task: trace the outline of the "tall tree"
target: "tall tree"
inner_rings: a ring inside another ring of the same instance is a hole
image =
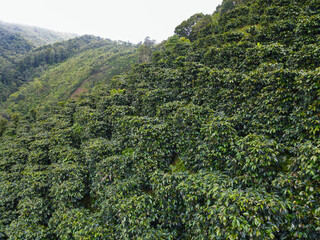
[[[148,63],[151,61],[152,51],[153,53],[153,48],[155,44],[155,40],[151,40],[150,37],[146,37],[142,45],[139,47],[138,52],[138,63]]]
[[[183,21],[180,25],[176,27],[174,32],[180,37],[184,37],[190,39],[190,37],[192,34],[193,28],[205,15],[201,13],[197,13],[192,16],[187,20]]]

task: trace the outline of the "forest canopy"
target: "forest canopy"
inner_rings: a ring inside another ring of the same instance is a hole
[[[119,65],[130,63],[131,68],[103,81],[85,94],[52,105],[44,110],[34,108],[24,112],[14,111],[10,119],[0,119],[0,239],[320,239],[320,233],[320,61],[320,2],[312,0],[247,0],[231,1],[225,0],[212,15],[195,14],[176,28],[175,35],[151,49],[140,46],[136,62],[141,64],[132,64],[131,58],[121,58]],[[83,66],[100,63],[99,68],[89,73],[87,79],[101,72],[105,63],[88,56],[85,51],[75,57],[83,59]],[[102,45],[92,47],[89,53],[99,58]],[[71,62],[58,63],[57,68]],[[29,83],[37,84],[36,80]]]

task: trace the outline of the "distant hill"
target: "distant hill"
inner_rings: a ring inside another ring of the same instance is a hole
[[[0,21],[0,101],[3,101],[11,92],[16,90],[19,85],[18,81],[19,82],[23,81],[19,75],[18,77],[16,72],[20,70],[16,68],[16,62],[19,62],[22,57],[26,54],[33,50],[45,45],[51,44],[67,40],[77,36],[74,34],[59,33],[52,31],[36,27],[26,26],[15,24],[11,24]]]
[[[27,26],[15,24],[11,24],[0,21],[0,66],[8,62],[12,62],[14,58],[30,51],[41,46],[63,41],[76,37],[76,35],[74,34],[60,33],[49,30],[36,27]]]
[[[17,34],[7,29],[0,26],[0,56],[5,59],[10,59],[11,56],[14,56],[18,54],[23,54],[29,51],[34,47],[32,43],[19,34]]]
[[[7,94],[7,98],[11,92],[12,94],[8,99],[2,98],[3,103],[2,110],[7,109],[11,111],[17,111],[21,113],[27,113],[31,108],[36,107],[45,108],[62,101],[67,100],[70,96],[76,97],[77,93],[85,91],[92,88],[96,84],[110,80],[113,76],[121,73],[129,69],[130,65],[136,62],[137,45],[119,44],[115,42],[97,37],[87,35],[52,45],[47,45],[32,51],[24,56],[15,63],[14,68],[18,69],[9,77],[13,78],[7,82],[11,82],[12,91]]]
[[[73,38],[77,36],[76,34],[66,33],[57,32],[50,30],[42,28],[37,27],[18,24],[5,23],[5,22],[0,21],[0,28],[4,29],[12,33],[13,34],[17,34],[24,38],[30,42],[32,46],[37,47],[39,47],[45,45],[67,40]]]

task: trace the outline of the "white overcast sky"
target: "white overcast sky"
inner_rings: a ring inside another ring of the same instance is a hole
[[[79,34],[91,34],[115,40],[129,41],[135,43],[142,41],[148,36],[160,42],[166,39],[173,34],[175,27],[195,13],[201,12],[206,14],[210,14],[214,12],[218,4],[221,4],[222,0],[112,0],[12,0],[0,0],[0,20],[11,23],[16,23],[41,27],[61,32],[69,32]]]

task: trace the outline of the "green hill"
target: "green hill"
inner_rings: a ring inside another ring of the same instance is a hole
[[[23,81],[25,81],[24,76],[22,76],[20,67],[22,60],[27,53],[29,57],[33,55],[32,51],[44,45],[51,44],[69,39],[76,36],[75,35],[58,33],[52,31],[34,27],[5,23],[0,21],[0,102],[4,101],[12,92],[16,91]],[[46,55],[42,50],[42,55],[33,56],[34,62],[40,63],[39,59],[35,60],[34,59],[36,57],[40,58]],[[48,46],[44,48],[48,50]],[[29,72],[33,70],[28,69]],[[39,53],[39,50],[35,51]],[[40,65],[43,65],[42,61]],[[28,67],[34,67],[33,65]]]
[[[12,115],[10,121],[1,119],[0,170],[0,239],[320,239],[320,94],[319,73],[320,5],[318,0],[225,0],[212,15],[196,14],[176,27],[176,34],[160,45],[150,61],[134,67],[128,73],[117,76],[76,99],[71,99],[45,111],[30,110],[26,116]],[[35,82],[60,76],[72,80],[65,71],[81,63],[85,66],[96,64],[100,56],[98,48],[84,52],[49,70]],[[88,79],[87,72],[79,69],[78,79]],[[92,61],[80,61],[88,56]]]
[[[22,37],[28,41],[35,47],[42,47],[40,46],[51,44],[68,40],[77,36],[76,34],[64,33],[57,32],[42,28],[24,25],[17,24],[7,23],[0,21],[0,28],[4,29],[10,32],[15,35],[18,35]]]
[[[32,43],[31,43],[27,40],[21,36],[13,33],[0,26],[0,49],[1,65],[4,60],[9,60],[13,57],[20,54],[23,54],[31,50],[33,47]]]
[[[28,52],[33,48],[32,44],[25,39],[19,35],[14,34],[0,27],[0,98],[6,95],[5,93],[11,91],[10,82],[6,81],[4,75],[8,76],[12,75],[13,70],[6,67],[11,65],[14,59],[18,56],[24,54]]]
[[[15,57],[19,56],[28,52],[35,48],[50,44],[67,40],[76,37],[74,34],[60,33],[40,28],[20,25],[16,24],[11,24],[0,21],[0,64],[3,65],[7,61],[12,62]]]
[[[100,40],[93,38],[90,40],[98,41],[90,47],[84,45],[85,49],[79,49],[77,53],[70,57],[65,61],[59,64],[50,66],[47,70],[40,72],[39,77],[20,87],[18,91],[9,96],[8,100],[3,103],[4,107],[14,112],[28,113],[31,108],[46,108],[57,104],[58,102],[67,100],[81,85],[81,91],[85,91],[92,88],[95,85],[109,80],[115,75],[119,74],[129,68],[130,65],[134,63],[136,58],[134,54],[137,51],[135,46],[118,45],[117,43],[105,40]]]
[[[5,110],[18,111],[27,113],[30,108],[38,106],[41,101],[42,107],[61,101],[66,100],[87,78],[91,79],[88,84],[98,83],[104,79],[109,79],[114,75],[126,70],[134,60],[133,54],[137,47],[126,44],[118,44],[118,43],[92,36],[84,36],[51,45],[46,45],[31,51],[15,59],[13,63],[2,66],[2,81],[8,88],[0,88],[2,91],[2,104],[1,111]],[[101,75],[100,79],[96,78]]]

